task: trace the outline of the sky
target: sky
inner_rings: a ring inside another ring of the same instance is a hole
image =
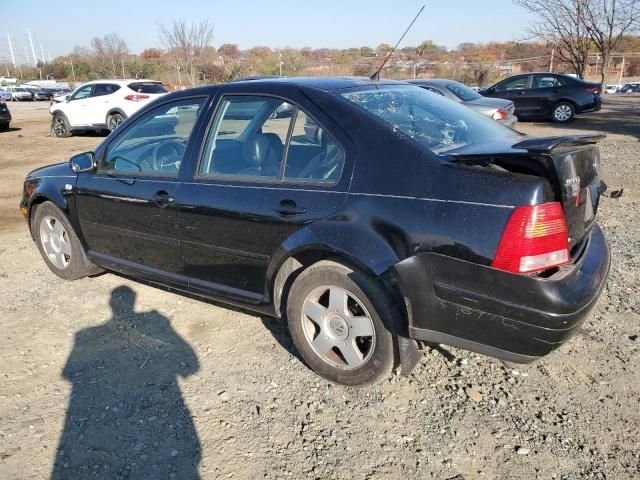
[[[32,56],[27,34],[29,28],[35,38],[36,56],[40,57],[40,43],[46,56],[54,57],[68,53],[77,45],[89,46],[91,38],[115,31],[124,39],[133,54],[149,47],[160,47],[157,26],[181,18],[189,22],[207,18],[214,24],[213,47],[228,43],[237,44],[243,49],[258,45],[280,48],[286,47],[341,48],[368,46],[374,47],[381,43],[394,44],[422,5],[426,3],[426,8],[400,46],[417,45],[426,38],[452,49],[462,42],[484,42],[522,39],[531,18],[521,7],[515,6],[511,0],[493,0],[489,2],[474,0],[323,0],[319,1],[291,0],[258,1],[248,0],[217,0],[206,1],[184,0],[109,0],[105,2],[90,0],[55,0],[53,9],[49,0],[0,0],[0,12],[11,6],[11,15],[0,26],[0,60],[10,58],[6,33],[11,35],[15,54],[19,62],[25,58],[25,46]]]

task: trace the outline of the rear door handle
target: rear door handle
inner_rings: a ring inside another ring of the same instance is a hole
[[[306,209],[302,207],[298,207],[296,203],[292,200],[286,199],[280,202],[273,210],[281,215],[285,216],[300,215],[305,213]]]
[[[175,203],[175,198],[167,193],[166,191],[158,191],[152,198],[153,202],[160,208],[165,208],[174,203]]]

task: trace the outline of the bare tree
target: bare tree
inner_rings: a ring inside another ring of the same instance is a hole
[[[159,32],[160,40],[169,51],[176,59],[177,67],[188,73],[192,85],[196,84],[196,75],[195,66],[205,49],[212,42],[214,29],[212,24],[206,19],[199,22],[188,25],[185,20],[174,20],[170,26],[162,25],[159,26]]]
[[[100,74],[112,78],[118,77],[118,71],[128,53],[128,48],[125,42],[115,33],[109,33],[102,38],[96,37],[92,39],[91,44],[95,64]]]
[[[545,42],[555,48],[555,54],[560,61],[568,63],[579,77],[583,78],[591,45],[591,39],[586,26],[587,4],[588,0],[514,0],[514,2],[539,17],[528,30],[532,37]]]
[[[611,55],[618,46],[623,35],[630,33],[638,29],[640,17],[640,0],[587,0],[584,19],[587,32],[602,59],[601,82],[605,84],[611,60]]]

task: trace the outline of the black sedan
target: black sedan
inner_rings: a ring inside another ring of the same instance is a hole
[[[527,138],[458,104],[407,83],[330,77],[257,80],[198,88],[163,96],[129,118],[93,151],[29,173],[24,183],[21,207],[44,261],[55,274],[69,280],[112,270],[287,320],[296,348],[314,370],[331,381],[351,385],[373,383],[386,378],[399,363],[405,373],[417,362],[417,340],[452,345],[513,362],[530,362],[554,350],[577,331],[601,292],[608,274],[609,250],[602,231],[594,219],[604,185],[599,176],[598,136]],[[308,117],[319,127],[314,140],[304,132]],[[275,115],[284,103],[294,106],[290,116]]]
[[[10,124],[12,118],[7,103],[3,97],[0,97],[0,131],[9,129]]]
[[[547,118],[559,123],[564,123],[572,121],[576,114],[598,111],[601,107],[601,85],[597,83],[592,83],[567,75],[551,73],[528,73],[510,77],[480,92],[483,96],[507,99],[514,102],[517,116],[521,118]]]

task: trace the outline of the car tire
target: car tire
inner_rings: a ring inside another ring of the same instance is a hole
[[[66,138],[71,136],[71,131],[69,123],[64,115],[58,113],[53,116],[51,124],[51,136],[62,138]]]
[[[9,130],[10,124],[11,123],[7,122],[5,123],[1,123],[0,126],[0,131],[4,131]]]
[[[87,259],[84,249],[71,225],[63,212],[51,202],[47,201],[37,206],[32,216],[31,230],[39,250],[49,269],[58,276],[66,280],[74,280],[100,273],[102,270]]]
[[[114,113],[110,115],[109,115],[107,120],[107,124],[108,128],[111,132],[116,129],[119,125],[125,119],[124,116],[119,113]]]
[[[571,103],[567,102],[559,102],[553,107],[552,114],[552,120],[556,123],[566,123],[570,122],[574,119],[575,115],[575,107]]]
[[[362,386],[377,383],[389,377],[397,362],[396,340],[386,325],[397,325],[400,316],[389,295],[379,282],[360,271],[339,262],[324,260],[314,264],[305,270],[297,277],[288,294],[286,309],[287,320],[294,344],[310,368],[329,381],[349,386]]]

